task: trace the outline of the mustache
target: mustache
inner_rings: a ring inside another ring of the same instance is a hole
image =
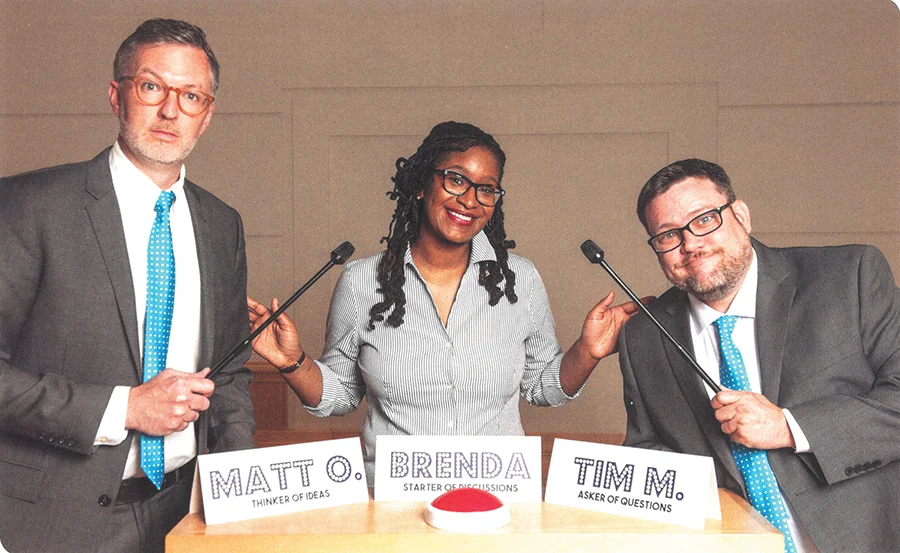
[[[681,269],[687,267],[691,263],[698,259],[707,258],[722,253],[722,248],[716,249],[707,249],[696,251],[686,255],[675,267],[677,269]]]

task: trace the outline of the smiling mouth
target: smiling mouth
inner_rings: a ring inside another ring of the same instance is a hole
[[[702,254],[698,255],[693,255],[678,266],[678,268],[685,268],[693,266],[709,257],[709,254]]]
[[[457,211],[447,209],[447,211],[451,219],[460,224],[468,225],[472,223],[474,219],[474,216],[464,214]]]

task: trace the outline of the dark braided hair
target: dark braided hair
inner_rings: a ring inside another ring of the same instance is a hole
[[[374,324],[385,320],[384,313],[392,309],[385,322],[394,329],[404,323],[406,299],[403,287],[405,283],[404,260],[407,247],[418,239],[422,209],[418,196],[434,178],[433,170],[448,152],[465,151],[474,146],[486,147],[496,158],[500,169],[501,182],[506,158],[505,154],[493,137],[471,124],[450,121],[436,125],[411,158],[399,158],[396,163],[397,172],[393,179],[394,189],[386,194],[397,203],[386,237],[380,240],[387,243],[387,248],[378,266],[378,290],[384,297],[383,301],[374,304],[369,311],[369,328],[374,329]],[[507,240],[504,226],[503,199],[501,196],[495,204],[492,217],[483,229],[494,249],[497,260],[479,262],[479,283],[489,293],[489,305],[495,306],[505,294],[510,303],[516,303],[515,274],[508,266],[508,250],[515,247],[515,241]],[[505,280],[505,288],[501,290],[498,283]]]

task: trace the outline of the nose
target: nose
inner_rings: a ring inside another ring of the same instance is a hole
[[[680,247],[682,251],[687,252],[691,252],[697,249],[703,241],[704,237],[698,237],[688,230],[686,229],[681,231],[682,237],[682,243]]]
[[[178,92],[170,89],[163,102],[159,106],[159,114],[162,119],[173,119],[177,117],[180,110],[178,102]]]
[[[465,193],[457,197],[457,201],[468,209],[472,209],[478,206],[479,204],[476,197],[476,190],[474,186],[470,186]]]

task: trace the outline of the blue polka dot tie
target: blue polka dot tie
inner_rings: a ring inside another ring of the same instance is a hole
[[[774,474],[769,463],[766,451],[747,447],[731,440],[731,449],[737,465],[745,481],[750,503],[759,512],[784,535],[785,551],[789,553],[797,553],[788,524],[788,514]],[[742,357],[732,339],[732,333],[738,318],[731,315],[724,315],[714,322],[718,333],[720,353],[720,381],[723,386],[733,390],[750,391],[749,381]]]
[[[175,292],[175,262],[172,241],[169,212],[176,195],[170,191],[162,191],[155,205],[156,215],[150,236],[148,247],[147,282],[147,294],[144,337],[143,376],[145,382],[155,376],[165,368],[170,334]],[[151,436],[142,434],[140,438],[141,468],[156,487],[161,488],[164,477],[164,436]]]

